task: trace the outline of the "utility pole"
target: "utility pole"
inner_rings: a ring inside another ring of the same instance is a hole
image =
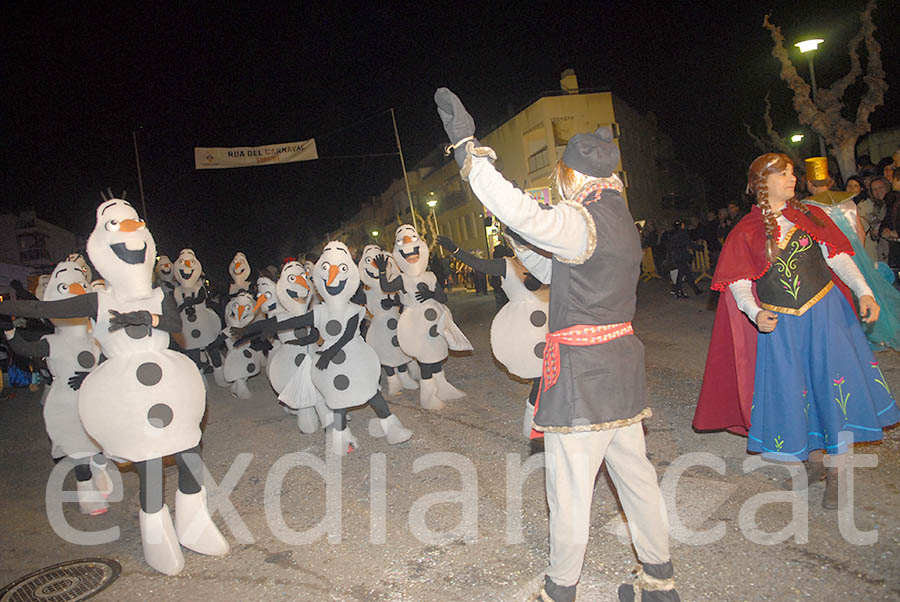
[[[398,132],[394,108],[391,108],[391,114],[396,143],[398,148],[404,180],[410,208],[412,223],[413,227],[417,230],[417,226],[415,212],[413,206],[404,158]]]
[[[141,169],[136,138],[136,133],[133,129],[132,133],[134,148],[137,170],[141,203],[142,207],[142,218],[147,222],[147,213],[146,209],[144,191],[143,187]]]

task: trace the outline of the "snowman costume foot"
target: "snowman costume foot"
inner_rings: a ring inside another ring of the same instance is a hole
[[[92,480],[89,479],[85,481],[76,481],[76,487],[79,506],[81,513],[96,516],[106,513],[108,509],[108,505],[105,500],[103,495],[96,489]]]
[[[358,449],[358,442],[349,429],[346,427],[340,431],[335,428],[331,428],[326,431],[326,436],[328,451],[333,454],[339,456],[344,456]]]
[[[467,395],[452,385],[447,380],[442,370],[433,374],[432,378],[436,383],[438,399],[445,401],[459,400]]]
[[[230,546],[212,520],[208,510],[205,486],[199,492],[188,494],[178,490],[175,499],[176,508],[175,529],[179,542],[187,548],[204,555],[221,556],[228,553]]]
[[[217,386],[224,388],[228,387],[229,383],[225,379],[224,374],[224,370],[223,366],[218,366],[213,368],[213,375],[214,381]]]
[[[407,369],[407,366],[414,366],[413,362],[408,363],[410,364],[399,366],[397,369],[400,381],[404,389],[413,390],[418,389],[419,387],[418,383]]]
[[[301,432],[305,434],[311,434],[316,432],[319,427],[319,419],[315,407],[309,407],[296,410],[298,427]]]
[[[386,418],[374,418],[369,420],[369,435],[375,437],[385,437],[387,442],[392,445],[398,444],[407,441],[412,437],[413,433],[410,429],[405,428],[395,415],[392,414]]]
[[[246,400],[252,397],[247,386],[246,379],[240,379],[235,381],[231,384],[230,389],[232,396],[236,398]]]
[[[178,575],[182,570],[185,562],[168,507],[164,505],[157,512],[147,513],[143,509],[139,511],[139,518],[143,551],[145,560],[153,569],[170,576]]]
[[[113,482],[107,471],[109,462],[106,457],[101,454],[95,454],[91,459],[89,464],[92,476],[94,487],[104,498],[108,498],[113,489]]]
[[[423,409],[434,410],[439,410],[443,408],[444,404],[437,395],[437,386],[433,377],[421,379],[419,386],[419,397],[420,405]]]
[[[386,395],[392,397],[396,396],[404,390],[403,385],[398,374],[394,373],[386,375]]]

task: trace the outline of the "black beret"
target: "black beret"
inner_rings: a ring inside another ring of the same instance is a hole
[[[562,156],[562,160],[568,167],[592,177],[610,177],[619,163],[620,153],[618,146],[613,140],[612,130],[608,127],[602,126],[593,133],[584,133],[575,135],[570,139]]]

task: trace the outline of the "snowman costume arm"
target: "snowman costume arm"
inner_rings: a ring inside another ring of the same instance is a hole
[[[183,325],[179,310],[172,291],[165,291],[165,295],[162,304],[161,313],[157,319],[157,324],[153,327],[171,333],[176,333],[181,332]]]
[[[316,353],[320,356],[316,363],[316,369],[325,370],[329,364],[341,349],[357,335],[360,319],[360,314],[356,313],[348,321],[345,329],[340,338],[334,344],[323,350]]]
[[[480,258],[465,251],[460,249],[458,245],[451,239],[443,236],[438,236],[437,241],[440,245],[449,251],[453,256],[466,265],[470,266],[475,270],[490,276],[506,277],[506,261],[502,258],[490,259]]]
[[[507,240],[515,253],[516,257],[532,276],[544,284],[550,284],[552,271],[552,260],[524,244],[521,244],[512,237],[507,235]]]
[[[11,315],[29,318],[76,318],[83,317],[96,318],[98,309],[97,294],[92,292],[63,299],[51,301],[35,301],[11,300],[0,303],[0,314]]]
[[[50,352],[50,347],[48,341],[43,338],[36,341],[29,341],[17,333],[17,329],[13,328],[4,332],[10,349],[18,355],[33,358],[41,358],[49,356]]]
[[[398,276],[392,280],[388,280],[386,271],[387,269],[387,257],[382,254],[380,254],[375,257],[376,268],[377,267],[379,271],[379,280],[382,291],[386,293],[389,293],[401,291],[405,292],[402,277]]]

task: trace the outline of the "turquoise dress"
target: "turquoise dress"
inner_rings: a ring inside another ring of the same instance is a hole
[[[861,323],[862,328],[874,352],[891,348],[900,351],[900,294],[877,269],[871,258],[865,250],[856,230],[857,216],[857,208],[848,193],[828,191],[803,200],[804,203],[813,204],[823,209],[850,241],[854,251],[853,259],[872,291],[876,302],[880,308],[879,319],[873,323]]]

